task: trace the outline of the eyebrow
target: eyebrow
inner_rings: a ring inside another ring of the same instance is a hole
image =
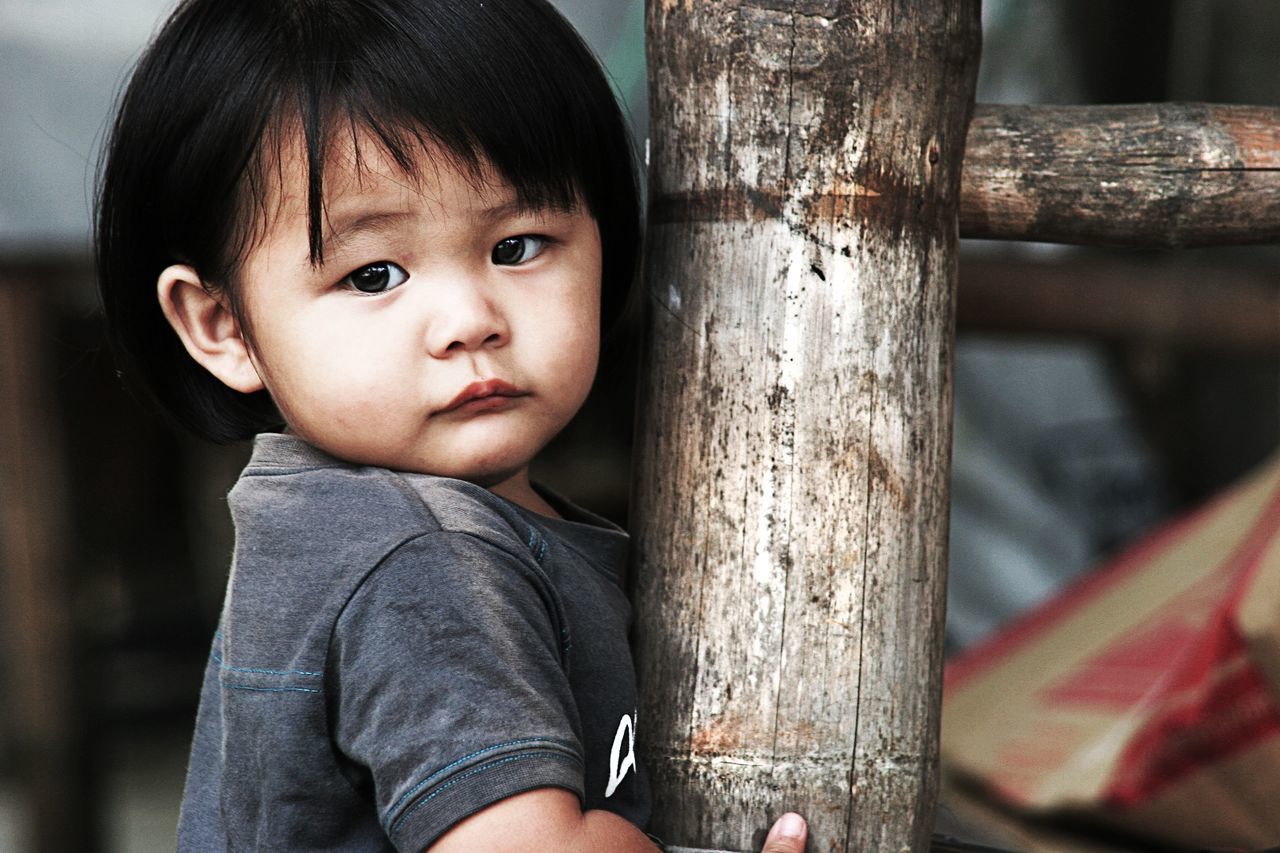
[[[340,215],[329,220],[321,239],[326,255],[339,253],[355,237],[364,233],[386,233],[404,222],[417,216],[415,211],[400,209],[390,209],[355,212]],[[525,215],[565,213],[569,212],[553,204],[545,205],[532,205],[513,197],[506,201],[477,210],[473,213],[472,218],[487,223],[494,223],[506,218]]]
[[[398,209],[366,211],[350,215],[339,216],[328,221],[328,226],[322,236],[322,243],[327,253],[338,252],[357,235],[368,232],[385,233],[415,215],[410,211]]]
[[[563,208],[555,204],[530,204],[517,198],[511,198],[510,200],[481,209],[474,214],[474,218],[489,222],[493,222],[506,218],[521,216],[530,216],[563,213],[569,213],[570,209]]]

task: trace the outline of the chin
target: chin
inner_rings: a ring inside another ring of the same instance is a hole
[[[489,458],[478,460],[468,460],[435,473],[439,475],[467,481],[486,488],[491,488],[509,480],[527,468],[530,460],[521,456],[517,457]]]
[[[509,473],[459,476],[455,478],[466,481],[490,490],[512,478],[516,472]]]

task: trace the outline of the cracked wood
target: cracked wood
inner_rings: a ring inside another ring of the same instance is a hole
[[[678,846],[757,850],[770,821],[787,808],[807,814],[815,850],[927,850],[936,789],[950,428],[952,338],[960,169],[973,100],[980,32],[976,0],[651,0],[647,8],[652,98],[651,217],[645,286],[650,304],[635,477],[637,662],[643,697],[637,737],[656,785],[654,832]]]
[[[968,237],[1139,247],[1175,247],[1280,242],[1280,108],[1183,103],[1112,106],[979,106],[969,131],[961,197],[961,234]]]

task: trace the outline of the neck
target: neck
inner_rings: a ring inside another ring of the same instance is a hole
[[[560,518],[559,513],[533,488],[528,475],[528,469],[526,468],[515,475],[501,482],[488,486],[489,490],[499,496],[535,513],[554,518]]]

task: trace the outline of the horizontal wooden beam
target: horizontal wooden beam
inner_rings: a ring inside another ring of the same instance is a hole
[[[1133,247],[1178,247],[1280,242],[1280,108],[1183,103],[1116,106],[1009,106],[979,105],[969,129],[962,182],[960,226],[963,237]]]
[[[1072,335],[1130,342],[1156,343],[1191,349],[1264,352],[1280,350],[1280,285],[1273,271],[1232,264],[1176,263],[1171,259],[1067,258],[1040,261],[961,255],[956,321],[962,330]]]

